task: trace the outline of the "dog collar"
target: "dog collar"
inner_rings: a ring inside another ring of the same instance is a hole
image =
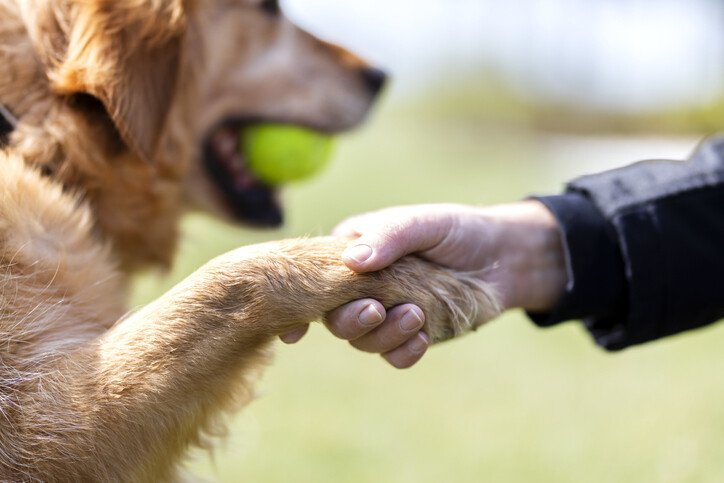
[[[9,139],[9,135],[17,126],[17,120],[13,114],[2,104],[0,104],[0,148],[8,144]]]

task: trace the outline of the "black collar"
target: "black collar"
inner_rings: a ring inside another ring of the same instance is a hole
[[[4,146],[8,143],[9,138],[9,134],[16,128],[17,124],[17,119],[13,115],[4,105],[0,104],[0,148]]]

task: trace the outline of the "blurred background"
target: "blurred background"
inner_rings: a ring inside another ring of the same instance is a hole
[[[455,202],[479,205],[514,201],[531,194],[557,193],[570,178],[648,158],[685,159],[703,137],[724,130],[724,6],[717,0],[286,0],[282,6],[293,20],[323,38],[343,44],[387,69],[395,80],[365,127],[340,139],[335,162],[323,175],[286,191],[287,221],[283,230],[259,232],[233,228],[200,215],[189,216],[184,222],[185,242],[175,268],[168,277],[146,276],[137,280],[134,303],[146,303],[214,255],[238,246],[276,238],[324,234],[349,215],[397,204]],[[715,326],[612,355],[599,350],[576,321],[546,330],[537,329],[520,313],[512,312],[470,336],[432,348],[421,363],[410,371],[396,372],[377,357],[356,352],[317,325],[299,345],[279,347],[276,360],[259,386],[259,398],[232,420],[230,436],[212,455],[199,452],[189,467],[194,474],[213,482],[419,482],[724,482],[724,356],[724,327]]]

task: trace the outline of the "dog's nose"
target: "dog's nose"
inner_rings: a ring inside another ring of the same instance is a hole
[[[365,67],[362,71],[362,76],[365,83],[373,94],[377,94],[383,88],[386,83],[388,77],[386,73],[379,69],[371,67]]]

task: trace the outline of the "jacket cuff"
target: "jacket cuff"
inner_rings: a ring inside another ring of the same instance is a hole
[[[595,316],[601,320],[623,309],[626,304],[626,283],[623,260],[615,234],[611,232],[606,220],[591,200],[582,194],[573,192],[555,196],[532,197],[547,207],[557,220],[563,245],[569,281],[564,294],[556,307],[549,313],[527,313],[532,321],[540,327],[548,327],[565,321]]]

